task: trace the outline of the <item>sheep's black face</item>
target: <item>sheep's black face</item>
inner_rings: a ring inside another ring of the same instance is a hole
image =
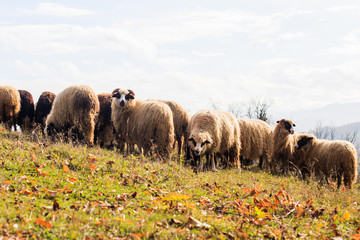
[[[194,138],[190,138],[189,141],[192,142],[194,151],[194,153],[197,157],[198,156],[203,152],[205,145],[210,144],[210,141],[206,140],[202,142],[200,141],[197,143]]]
[[[296,125],[292,123],[288,122],[290,121],[282,120],[282,124],[287,131],[291,134],[294,134],[294,128],[292,128],[296,126]]]
[[[310,142],[311,142],[312,139],[313,141],[313,137],[309,137],[306,136],[302,137],[298,140],[296,145],[295,148],[297,150],[299,150],[305,146]]]

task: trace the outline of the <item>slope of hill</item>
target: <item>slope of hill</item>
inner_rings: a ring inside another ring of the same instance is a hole
[[[239,171],[234,169],[221,170],[217,172],[197,172],[177,161],[175,157],[166,162],[139,155],[124,157],[117,152],[98,148],[60,143],[50,143],[41,139],[32,139],[28,136],[17,133],[10,133],[0,127],[0,239],[17,239],[26,238],[45,239],[220,239],[249,239],[326,238],[331,239],[336,237],[347,239],[358,236],[358,215],[360,208],[357,203],[360,198],[360,185],[355,183],[354,190],[339,190],[332,185],[320,184],[313,181],[303,181],[293,176],[278,176],[256,169]]]

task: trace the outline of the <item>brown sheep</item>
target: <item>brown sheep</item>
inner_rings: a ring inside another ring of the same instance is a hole
[[[43,130],[44,130],[46,123],[46,119],[52,108],[52,106],[56,96],[57,95],[51,92],[45,91],[40,96],[36,104],[35,111],[35,123],[42,128],[40,129]]]
[[[97,95],[99,100],[100,108],[99,114],[96,122],[95,131],[95,142],[101,146],[101,147],[105,147],[109,148],[113,147],[113,142],[115,138],[114,126],[111,120],[111,113],[112,95],[109,93],[103,93]]]
[[[21,108],[19,113],[17,122],[22,132],[29,132],[33,129],[34,121],[34,114],[35,116],[34,109],[34,102],[31,93],[25,90],[18,90],[20,95],[21,101]]]
[[[317,177],[324,177],[327,183],[330,177],[335,177],[337,180],[337,186],[339,189],[343,178],[344,184],[347,188],[352,189],[352,185],[355,183],[357,176],[357,153],[353,144],[347,141],[337,140],[318,140],[315,136],[307,134],[301,134],[297,139],[297,143],[295,147],[296,151],[300,151],[303,149],[302,153],[297,160],[298,164],[306,167],[310,172],[314,172]]]
[[[123,142],[124,140],[128,146],[136,144],[138,147],[143,149],[145,154],[148,154],[152,150],[156,151],[161,158],[168,158],[171,153],[175,135],[174,131],[173,116],[172,112],[169,106],[164,103],[157,101],[144,101],[135,99],[135,93],[131,90],[120,89],[118,88],[112,92],[113,99],[112,106],[112,120],[117,133]]]
[[[99,103],[98,98],[93,89],[88,86],[80,85],[75,85],[67,88],[57,95],[54,101],[52,109],[47,118],[45,131],[48,135],[52,136],[56,131],[60,131],[66,134],[70,131],[75,130],[83,137],[84,137],[87,144],[93,145],[94,141],[94,135],[95,123],[99,110]]]
[[[293,157],[295,141],[294,132],[294,127],[296,126],[291,120],[287,119],[278,120],[273,132],[274,134],[274,147],[272,164],[272,168],[273,172],[277,173],[281,172],[287,175],[289,170],[289,166],[293,161]]]
[[[151,101],[160,101],[168,105],[172,111],[173,115],[173,120],[175,131],[175,141],[177,142],[178,154],[180,156],[183,146],[186,146],[187,141],[186,137],[186,133],[187,127],[189,123],[189,115],[187,111],[179,104],[173,101],[165,100],[156,100],[148,99]]]
[[[215,110],[202,110],[193,115],[190,120],[188,127],[187,134],[189,137],[189,144],[196,157],[200,157],[200,161],[198,169],[203,172],[203,156],[206,155],[208,162],[210,159],[213,172],[217,170],[215,166],[214,154],[220,155],[224,155],[229,158],[229,161],[233,163],[236,167],[240,169],[240,165],[239,158],[241,146],[239,125],[235,117],[231,113]]]
[[[15,132],[17,129],[16,125],[17,121],[17,117],[20,110],[20,95],[18,91],[14,88],[9,86],[0,86],[0,123],[4,123],[6,128],[10,131],[13,125],[14,127]]]
[[[269,167],[272,159],[273,147],[273,133],[272,129],[269,124],[264,121],[257,119],[238,119],[240,130],[241,149],[240,156],[240,161],[243,166],[245,161],[252,161],[259,160],[259,166],[261,170],[264,166]]]

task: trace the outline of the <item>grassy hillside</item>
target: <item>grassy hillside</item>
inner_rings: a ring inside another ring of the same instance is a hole
[[[268,238],[272,239],[289,238],[317,238],[328,239],[337,237],[360,239],[360,202],[359,183],[353,191],[339,190],[333,187],[312,182],[304,182],[295,177],[286,177],[276,176],[256,170],[223,170],[215,173],[211,172],[197,173],[174,160],[165,163],[139,156],[130,156],[126,158],[114,151],[104,150],[97,147],[91,148],[61,143],[51,144],[42,140],[35,140],[18,133],[10,133],[0,127],[0,236],[17,238],[96,239],[136,239],[143,238],[166,239],[199,239],[216,238],[220,239],[255,238]]]

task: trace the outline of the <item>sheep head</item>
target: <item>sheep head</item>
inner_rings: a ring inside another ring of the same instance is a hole
[[[210,147],[211,147],[213,142],[209,134],[205,133],[199,133],[197,134],[191,134],[189,139],[190,143],[191,141],[190,148],[194,151],[195,155],[199,156],[205,154]]]
[[[128,103],[133,101],[135,98],[135,94],[132,90],[128,89],[128,90],[117,88],[112,93],[112,97],[116,99],[113,101],[117,101],[118,104],[123,107],[123,106],[128,105]]]
[[[300,135],[297,140],[297,142],[295,146],[295,149],[298,150],[303,149],[301,148],[306,148],[306,146],[310,146],[313,141],[315,138],[314,136],[306,134],[302,135]]]
[[[291,134],[294,134],[294,128],[292,128],[296,126],[291,120],[287,119],[282,119],[276,122],[283,128],[283,129],[287,131]]]

